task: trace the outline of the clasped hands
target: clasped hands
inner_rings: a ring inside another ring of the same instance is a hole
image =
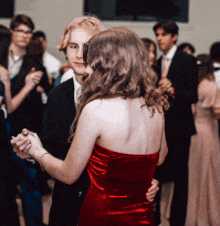
[[[19,134],[15,137],[12,137],[11,141],[12,147],[13,145],[13,150],[20,158],[25,159],[30,158],[35,156],[38,148],[42,148],[42,144],[39,138],[36,133],[34,133],[26,129],[23,129],[21,134]]]
[[[162,94],[167,93],[172,96],[172,94],[173,94],[175,90],[174,91],[174,87],[172,87],[172,84],[170,80],[166,78],[163,78],[159,81],[158,86],[159,84],[158,89],[158,91]]]

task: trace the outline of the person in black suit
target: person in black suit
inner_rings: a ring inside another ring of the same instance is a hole
[[[197,93],[198,79],[198,72],[195,58],[182,51],[177,49],[176,42],[178,38],[178,26],[173,21],[168,21],[164,22],[159,22],[154,25],[153,29],[155,33],[158,47],[163,52],[163,56],[157,61],[158,87],[158,91],[167,95],[170,105],[169,110],[165,112],[165,127],[168,150],[168,154],[163,164],[157,168],[156,177],[160,183],[174,182],[174,192],[171,207],[171,211],[170,224],[173,226],[184,225],[186,214],[188,183],[188,161],[190,141],[192,135],[196,133],[193,116],[191,110],[191,104],[196,103],[198,99]],[[157,220],[159,225],[158,214],[157,213]],[[157,211],[158,212],[160,207],[158,206]],[[158,205],[159,203],[160,198],[158,198]]]
[[[47,105],[45,109],[43,120],[43,129],[40,137],[45,148],[47,150],[52,154],[60,159],[64,159],[69,149],[70,145],[67,140],[70,135],[70,127],[76,115],[76,105],[78,96],[77,91],[80,89],[85,68],[83,57],[83,46],[93,35],[105,29],[101,21],[93,17],[82,16],[75,19],[66,27],[63,33],[59,50],[64,52],[70,65],[74,72],[74,77],[61,84],[55,88],[49,93]],[[56,180],[55,183],[52,199],[52,204],[50,212],[49,223],[50,226],[59,226],[57,225],[70,226],[77,225],[82,202],[90,183],[90,181],[86,169],[79,179],[73,185],[68,185]]]

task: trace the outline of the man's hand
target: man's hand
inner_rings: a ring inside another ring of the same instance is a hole
[[[38,85],[36,89],[37,92],[40,93],[44,93],[45,92],[43,88],[43,87]]]
[[[170,91],[170,89],[172,86],[172,84],[170,80],[166,78],[162,78],[159,82],[158,86],[159,84],[158,91],[163,94],[164,93]]]
[[[41,71],[36,71],[35,68],[32,68],[28,75],[26,76],[25,81],[25,86],[27,86],[31,89],[32,89],[37,85],[39,84],[43,75],[43,72]]]
[[[151,183],[151,186],[148,190],[146,194],[146,197],[148,201],[153,202],[158,190],[159,190],[158,184],[159,186],[159,181],[155,179],[153,179]]]
[[[173,94],[174,96],[175,91],[174,87],[171,86],[171,87],[167,89],[167,92],[169,95],[174,97]]]
[[[48,81],[50,85],[53,85],[53,77],[50,75],[48,75]]]

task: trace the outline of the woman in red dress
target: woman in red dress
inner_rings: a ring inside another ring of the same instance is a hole
[[[163,107],[167,107],[167,101],[155,88],[156,76],[149,65],[148,58],[148,53],[139,37],[132,31],[126,28],[120,27],[104,31],[91,38],[84,50],[84,59],[87,65],[78,111],[72,126],[72,134],[70,138],[72,144],[65,160],[63,161],[52,156],[45,150],[36,134],[30,132],[27,137],[19,135],[11,141],[18,155],[24,158],[30,156],[37,160],[46,171],[59,180],[68,184],[74,183],[86,167],[90,176],[91,183],[84,201],[79,220],[78,226],[107,226],[154,225],[154,217],[152,203],[146,200],[146,193],[153,178],[156,166],[162,163],[167,153],[167,148],[164,130],[164,124]]]

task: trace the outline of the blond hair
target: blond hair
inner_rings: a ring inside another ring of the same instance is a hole
[[[66,54],[66,49],[70,39],[72,31],[77,28],[82,28],[89,29],[95,33],[93,34],[96,34],[100,32],[105,30],[105,28],[101,21],[97,18],[93,16],[81,16],[76,18],[75,18],[71,23],[67,25],[63,32],[60,44],[57,48],[60,51],[64,51]]]

